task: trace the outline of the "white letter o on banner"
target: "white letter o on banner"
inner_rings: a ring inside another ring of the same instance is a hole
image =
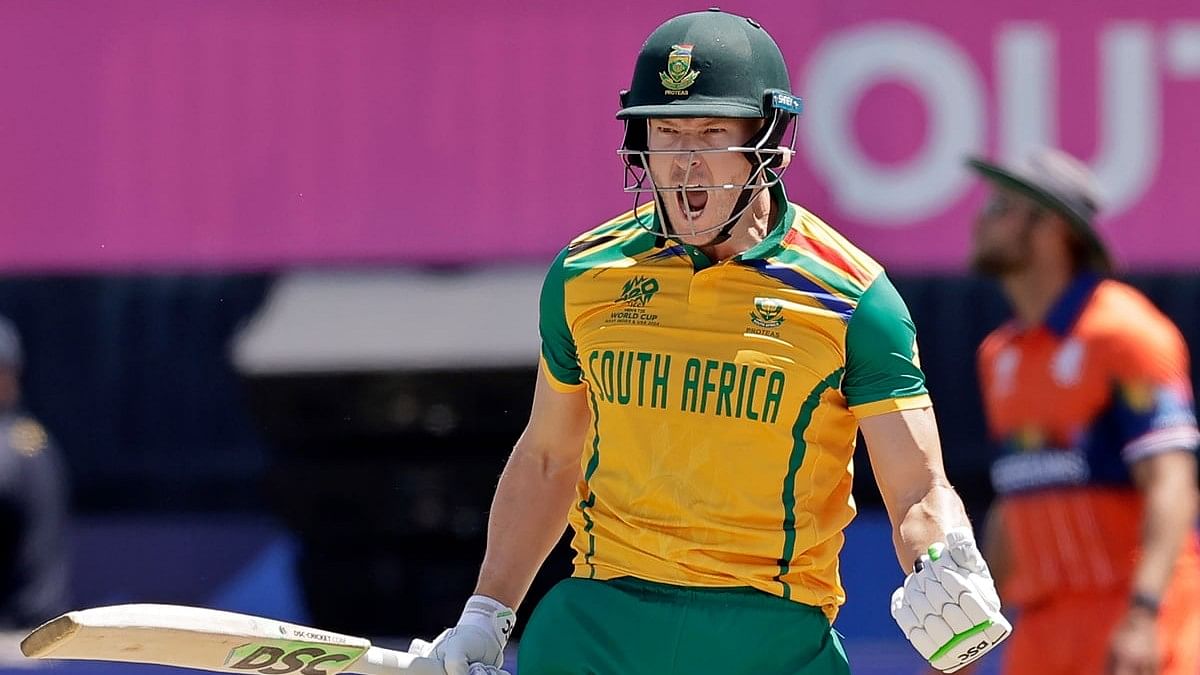
[[[964,166],[964,156],[983,147],[984,87],[971,58],[942,34],[920,25],[906,22],[881,22],[842,32],[823,43],[812,55],[802,93],[807,111],[799,121],[813,170],[826,178],[837,207],[848,215],[871,224],[888,227],[900,226],[932,217],[944,210],[974,179]],[[880,166],[864,154],[853,130],[853,115],[857,102],[871,87],[890,80],[910,84],[924,103],[929,115],[927,139],[913,158],[897,166]]]

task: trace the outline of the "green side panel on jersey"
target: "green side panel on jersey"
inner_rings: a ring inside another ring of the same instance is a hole
[[[849,405],[854,406],[886,400],[904,398],[927,394],[924,375],[916,357],[916,331],[907,307],[901,297],[885,274],[880,274],[862,296],[847,326],[846,341],[846,374],[841,388]]]
[[[539,329],[542,355],[554,378],[565,384],[577,384],[581,382],[581,370],[574,340],[566,318],[565,299],[565,287],[570,278],[577,276],[578,272],[571,273],[566,268],[565,261],[568,256],[568,249],[563,249],[555,259],[546,276],[541,290],[539,312]]]
[[[837,388],[843,373],[843,368],[839,368],[816,384],[802,405],[793,426],[793,447],[782,491],[781,499],[784,511],[783,525],[784,545],[779,561],[779,572],[774,579],[782,585],[784,599],[791,599],[791,586],[781,579],[790,571],[790,562],[795,553],[796,533],[795,529],[796,515],[795,482],[806,455],[807,443],[804,437],[822,397],[826,391]]]
[[[589,389],[589,398],[592,410],[593,424],[593,434],[592,455],[585,470],[583,478],[588,487],[588,499],[579,501],[578,507],[585,522],[584,532],[586,533],[588,541],[588,548],[584,555],[584,561],[589,567],[589,578],[594,578],[596,573],[595,566],[591,561],[595,553],[595,537],[593,532],[594,522],[588,510],[595,505],[596,497],[592,489],[590,480],[598,468],[600,460],[600,441],[599,410],[594,392]]]

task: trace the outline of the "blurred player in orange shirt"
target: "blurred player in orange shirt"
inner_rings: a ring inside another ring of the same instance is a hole
[[[1000,281],[1015,318],[989,335],[979,350],[979,374],[990,433],[1000,452],[990,471],[997,498],[989,515],[985,551],[1006,604],[1020,611],[1004,670],[1011,675],[1200,674],[1200,547],[1197,535],[1196,427],[1186,345],[1176,327],[1134,288],[1110,279],[1111,261],[1092,224],[1099,207],[1094,179],[1082,164],[1062,152],[1041,149],[1018,166],[1005,167],[975,158],[968,163],[993,186],[992,197],[975,222],[972,263],[975,270]]]

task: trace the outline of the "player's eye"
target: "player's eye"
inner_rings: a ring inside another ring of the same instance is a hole
[[[676,129],[669,127],[659,126],[655,128],[657,132],[663,134],[667,134],[669,135],[679,133]]]
[[[728,131],[724,128],[720,127],[709,127],[704,130],[704,134],[722,134]]]

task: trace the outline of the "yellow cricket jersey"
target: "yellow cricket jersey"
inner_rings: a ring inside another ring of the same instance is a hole
[[[845,598],[837,567],[844,529],[856,513],[851,493],[852,461],[858,418],[929,405],[909,313],[880,266],[819,219],[787,200],[780,185],[771,192],[783,215],[767,239],[742,254],[714,265],[697,249],[658,237],[643,226],[656,218],[653,203],[617,218],[575,239],[555,260],[544,284],[541,301],[542,366],[553,386],[566,392],[586,388],[593,418],[581,459],[584,474],[568,519],[574,531],[574,576],[601,579],[628,576],[669,584],[716,587],[748,586],[823,609],[832,620]]]

